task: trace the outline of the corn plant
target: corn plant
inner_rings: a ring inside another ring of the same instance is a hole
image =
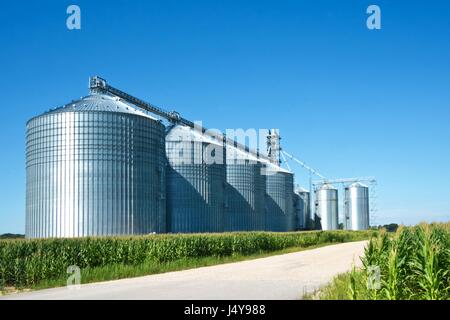
[[[376,238],[372,238],[366,247],[362,259],[363,268],[358,272],[363,276],[360,281],[368,281],[370,267],[377,266],[381,273],[381,290],[366,289],[366,292],[358,292],[359,296],[369,299],[387,299],[391,300],[406,299],[421,299],[434,300],[450,298],[450,223],[445,224],[422,224],[416,227],[400,227],[394,235],[380,232]],[[353,279],[357,278],[352,270],[353,276],[349,281],[349,295],[353,297],[354,289],[359,284],[352,284]]]
[[[108,237],[73,239],[17,240],[0,240],[0,286],[31,287],[38,284],[43,280],[59,279],[66,276],[67,266],[75,265],[81,268],[92,268],[116,265],[138,266],[147,262],[158,264],[165,263],[187,258],[216,257],[223,257],[237,255],[248,255],[274,251],[295,247],[303,248],[324,243],[334,243],[367,239],[375,233],[371,231],[356,232],[346,231],[333,231],[328,232],[314,231],[310,232],[290,232],[286,233],[252,232],[213,234],[193,234],[157,235],[126,237]]]
[[[418,298],[429,300],[438,300],[444,298],[444,278],[449,272],[439,267],[440,261],[439,257],[444,257],[441,253],[441,238],[437,234],[437,229],[432,229],[428,226],[421,226],[416,233],[416,246],[418,249],[411,262],[411,266],[414,273],[411,277],[417,280],[419,287],[417,294]]]
[[[357,289],[356,270],[354,266],[350,274],[349,291],[349,299],[352,300],[357,300],[358,298]]]

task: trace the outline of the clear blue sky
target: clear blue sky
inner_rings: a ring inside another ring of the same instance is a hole
[[[422,221],[450,220],[450,1],[312,1],[249,1],[79,1],[74,1],[2,1],[0,8],[0,88],[1,96],[0,119],[1,141],[0,174],[0,232],[24,232],[25,208],[25,122],[33,116],[87,94],[87,80],[90,75],[99,74],[116,86],[164,107],[177,110],[190,120],[202,120],[205,126],[217,128],[280,128],[285,149],[309,163],[328,177],[345,177],[371,175],[378,177],[378,223],[399,222],[410,224]],[[82,12],[82,30],[69,32],[66,27],[66,7],[73,3],[80,5]],[[382,31],[369,31],[366,27],[366,7],[377,3],[382,9]],[[297,182],[307,186],[307,174],[296,166]]]

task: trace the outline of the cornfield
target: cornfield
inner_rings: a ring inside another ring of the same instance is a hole
[[[239,233],[209,234],[175,235],[157,235],[126,237],[30,240],[6,240],[0,241],[0,288],[8,286],[21,287],[31,287],[43,280],[56,279],[64,276],[68,267],[74,265],[82,269],[100,267],[111,265],[126,265],[137,266],[145,262],[163,263],[185,258],[210,257],[222,257],[236,255],[246,255],[281,250],[293,247],[308,247],[324,243],[344,242],[368,239],[376,231],[358,232],[341,231],[329,232],[312,231],[312,232],[272,233],[259,232]]]
[[[348,275],[348,281],[347,299],[361,299],[376,300],[380,299],[395,300],[445,300],[450,299],[450,224],[422,224],[415,227],[402,227],[393,235],[383,232],[371,240],[365,250],[365,254],[362,259],[363,267],[359,273],[354,271]],[[375,269],[379,276],[377,285],[373,285]]]

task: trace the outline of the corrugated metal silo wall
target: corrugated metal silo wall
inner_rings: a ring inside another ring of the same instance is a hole
[[[199,141],[176,141],[176,139],[168,138],[170,131],[166,137],[166,150],[169,166],[167,172],[167,201],[168,223],[168,232],[177,233],[184,233],[223,232],[225,227],[225,194],[226,178],[225,149],[221,147],[222,153],[222,164],[218,163],[209,164],[205,163],[204,155],[210,143]],[[192,163],[191,158],[197,158],[196,162]]]
[[[348,223],[347,228],[353,230],[366,230],[370,227],[369,218],[369,189],[366,187],[360,187],[353,187],[345,188],[345,213]]]
[[[320,189],[316,191],[316,212],[320,219],[320,226],[322,230],[338,230],[338,191],[335,189]]]
[[[304,228],[305,229],[311,228],[312,227],[311,214],[311,202],[310,193],[308,192],[304,192],[300,194],[300,195],[302,199],[303,205]]]
[[[154,232],[165,232],[165,178],[164,127],[161,123],[136,115],[107,112],[61,112],[45,114],[29,121],[27,125],[26,162],[27,188],[26,195],[26,237],[31,238],[101,236],[143,234]]]
[[[302,229],[307,229],[311,223],[310,218],[311,220],[310,213],[310,196],[308,192],[295,192],[294,195],[294,200],[295,206],[294,204],[296,219],[296,228],[301,230]]]
[[[285,184],[287,201],[287,205],[286,210],[288,217],[288,231],[292,231],[295,230],[295,224],[294,203],[293,197],[294,193],[294,175],[289,173],[284,173],[285,177]]]
[[[294,193],[293,195],[294,203],[295,224],[295,229],[298,230],[303,229],[304,222],[302,217],[303,211],[302,199],[298,193]]]
[[[295,230],[295,219],[293,203],[293,174],[282,172],[277,172],[266,175],[266,231],[276,231],[283,232]]]
[[[261,174],[262,164],[252,161],[243,164],[241,160],[227,160],[227,172],[226,207],[226,231],[262,231],[265,227],[265,213],[264,209],[265,199],[265,176]]]

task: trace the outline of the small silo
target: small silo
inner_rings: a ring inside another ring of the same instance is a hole
[[[262,174],[262,164],[255,155],[234,146],[227,145],[226,154],[227,187],[226,190],[226,216],[225,231],[263,231],[265,227],[264,196],[265,198],[265,175]]]
[[[296,230],[302,230],[307,229],[311,223],[310,221],[311,217],[310,206],[310,192],[303,188],[299,187],[295,189],[294,198],[294,204],[296,220]]]
[[[101,236],[143,234],[157,232],[165,232],[166,219],[165,210],[165,165],[164,142],[165,127],[156,119],[130,105],[110,96],[96,94],[81,99],[31,119],[27,124],[26,147],[26,237],[33,238]]]
[[[199,130],[180,125],[176,125],[169,128],[166,137],[166,153],[168,162],[167,179],[167,198],[168,232],[179,233],[223,232],[225,228],[225,199],[226,177],[225,150],[223,141],[204,134]]]
[[[333,185],[329,184],[325,184],[315,191],[315,197],[316,215],[320,221],[320,226],[322,230],[334,230],[338,229],[338,191]]]
[[[290,172],[280,167],[266,161],[264,165],[263,171],[266,176],[266,206],[266,231],[275,231],[280,232],[293,231],[295,228],[294,202],[293,197],[294,191],[293,174]]]
[[[345,188],[345,215],[348,222],[346,227],[351,230],[367,230],[369,227],[369,188],[363,184],[356,182]]]

